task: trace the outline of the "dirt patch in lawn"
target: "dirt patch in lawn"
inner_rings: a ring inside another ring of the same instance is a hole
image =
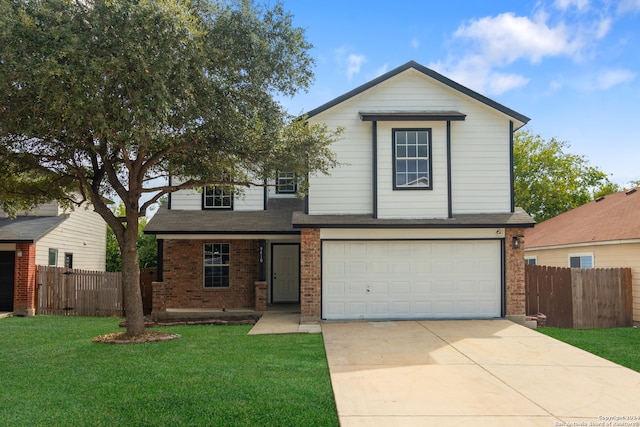
[[[102,335],[94,338],[92,341],[98,343],[125,344],[136,344],[171,340],[181,338],[180,334],[175,334],[166,332],[154,331],[146,331],[141,334],[133,336],[129,336],[124,332],[119,332]]]

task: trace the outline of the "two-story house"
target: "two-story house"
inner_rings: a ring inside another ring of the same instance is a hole
[[[535,223],[527,213],[513,205],[513,133],[530,119],[415,62],[409,62],[307,113],[309,122],[326,122],[331,129],[341,125],[346,130],[332,148],[340,164],[327,175],[310,176],[308,194],[304,201],[295,198],[295,178],[285,171],[274,178],[276,186],[248,188],[239,199],[219,188],[174,192],[167,207],[158,211],[144,232],[156,234],[159,242],[160,278],[154,289],[154,313],[177,308],[236,308],[260,306],[259,302],[300,304],[301,321],[356,319],[524,318],[524,264],[521,240],[524,229]],[[259,290],[266,284],[266,296]]]
[[[72,268],[99,271],[104,271],[106,263],[106,225],[100,215],[84,205],[73,210],[68,210],[55,201],[38,206],[30,211],[21,213],[15,218],[11,218],[0,210],[0,312],[12,312],[18,315],[35,315],[35,297],[37,290],[35,274],[37,265]]]

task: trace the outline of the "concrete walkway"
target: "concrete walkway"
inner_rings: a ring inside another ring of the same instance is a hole
[[[319,324],[303,325],[299,325],[300,317],[300,313],[285,310],[266,311],[255,325],[249,332],[248,335],[275,334],[302,333],[321,333],[321,328]]]
[[[322,330],[341,427],[362,426],[512,426],[615,425],[640,426],[640,374],[529,329],[506,320],[482,321],[420,321],[323,323]]]

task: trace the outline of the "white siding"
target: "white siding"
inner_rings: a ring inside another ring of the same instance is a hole
[[[104,271],[106,266],[106,224],[99,214],[95,213],[91,207],[87,208],[83,205],[70,212],[68,218],[52,231],[36,242],[36,265],[48,265],[48,258],[49,248],[58,249],[58,255],[57,266],[64,267],[64,253],[73,253],[73,268]]]
[[[340,165],[330,171],[330,175],[320,175],[310,176],[309,201],[309,214],[372,214],[372,126],[371,122],[363,122],[359,119],[358,112],[361,104],[346,101],[345,105],[335,107],[325,114],[318,116],[318,121],[325,121],[331,130],[343,125],[345,129],[342,139],[333,144],[332,149],[337,156]],[[316,121],[315,117],[311,120]]]
[[[264,204],[264,187],[252,186],[250,187],[242,187],[238,194],[234,194],[233,206],[233,210],[244,211],[250,211],[263,210]],[[171,210],[202,210],[202,192],[194,189],[180,190],[171,194]],[[173,178],[174,182],[179,182],[178,178]]]
[[[309,199],[309,214],[361,214],[372,213],[372,123],[359,120],[359,111],[458,111],[467,115],[466,120],[451,122],[452,205],[454,215],[460,213],[509,212],[510,205],[509,118],[502,113],[416,71],[410,70],[392,78],[325,111],[312,118],[313,122],[326,122],[329,127],[346,126],[343,138],[332,147],[341,165],[331,171],[331,176],[311,176]],[[378,217],[417,217],[432,218],[447,216],[446,147],[446,126],[444,122],[378,122]],[[423,191],[392,191],[391,131],[392,127],[409,127],[432,128],[433,190]]]
[[[446,131],[446,125],[441,122],[379,122],[378,128],[378,218],[446,218],[448,214],[447,189]],[[433,186],[432,190],[394,190],[393,163],[393,141],[392,128],[426,128],[432,128],[431,135],[431,163],[430,178]]]

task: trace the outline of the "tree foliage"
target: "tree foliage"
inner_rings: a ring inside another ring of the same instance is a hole
[[[137,244],[138,260],[140,268],[149,268],[157,266],[157,243],[154,235],[144,234],[143,231],[148,221],[146,217],[139,218],[138,227]],[[112,272],[118,272],[122,270],[122,257],[120,247],[113,231],[109,226],[107,226],[106,243],[106,270]],[[125,216],[125,211],[124,205],[120,203],[114,211],[117,216]]]
[[[569,153],[565,151],[569,146],[568,142],[559,141],[553,138],[547,141],[527,130],[519,130],[514,137],[514,196],[516,206],[521,207],[540,222],[586,203],[599,196],[619,191],[618,186],[610,181],[606,173],[591,165],[584,156]]]
[[[310,85],[313,63],[304,31],[293,26],[291,17],[280,5],[262,6],[248,0],[210,2],[205,0],[0,0],[0,139],[2,147],[0,170],[16,166],[22,173],[0,195],[7,196],[21,184],[26,189],[15,203],[29,203],[40,194],[27,188],[55,188],[50,197],[68,196],[73,189],[83,196],[75,204],[88,200],[112,230],[121,250],[128,334],[136,335],[144,331],[136,251],[137,227],[132,227],[162,195],[178,190],[212,184],[261,184],[278,169],[289,171],[304,179],[308,173],[325,172],[336,163],[329,146],[337,134],[320,125],[309,125],[288,115],[274,99],[276,95],[291,96]],[[124,201],[125,217],[117,217],[108,207],[103,196]],[[180,184],[167,185],[169,175],[186,177]]]

